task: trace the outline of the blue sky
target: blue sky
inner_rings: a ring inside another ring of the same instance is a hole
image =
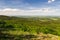
[[[0,0],[0,8],[16,8],[21,9],[19,8],[23,9],[26,8],[24,9],[28,9],[28,7],[40,8],[45,7],[51,7],[52,9],[52,7],[56,8],[54,7],[58,8],[55,6],[59,6],[60,4],[60,0],[55,0],[54,2],[48,3],[49,0]]]
[[[0,0],[0,11],[1,12],[0,15],[2,15],[3,13],[4,15],[8,15],[9,13],[10,15],[60,15],[59,13],[60,13],[59,10],[60,10],[60,0]],[[3,12],[8,12],[4,14]],[[15,10],[14,12],[13,10]],[[3,10],[6,10],[6,11]],[[33,11],[35,11],[33,12]],[[13,12],[13,14],[12,13]],[[22,12],[20,13],[20,12]],[[11,11],[12,10],[12,11]],[[52,11],[51,10],[52,10]],[[16,11],[17,11],[17,12]],[[45,12],[46,11],[46,12]],[[52,11],[53,11],[53,12]],[[55,11],[55,12],[54,12]],[[16,13],[15,12],[16,12]],[[24,13],[23,13],[24,12]],[[15,13],[15,14],[14,13]],[[53,14],[52,13],[53,13]]]

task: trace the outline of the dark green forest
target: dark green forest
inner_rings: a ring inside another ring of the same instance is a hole
[[[28,38],[29,35],[29,38],[36,37],[35,34],[43,33],[46,34],[51,34],[55,35],[60,36],[60,17],[19,17],[9,16],[5,16],[1,15],[0,18],[0,39],[3,40],[7,40],[7,38],[11,40],[15,40],[12,38],[15,38],[17,40],[23,40],[23,37]],[[26,37],[24,36],[22,35],[26,35]],[[28,35],[27,36],[27,34],[28,34]]]

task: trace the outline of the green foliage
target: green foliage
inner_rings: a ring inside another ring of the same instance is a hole
[[[47,34],[48,33],[58,35],[60,35],[60,20],[59,22],[60,18],[50,17],[42,18],[37,17],[35,18],[24,18],[20,17],[22,18],[16,17],[11,17],[5,16],[1,16],[0,19],[1,20],[0,23],[0,28],[9,29],[9,30],[14,29],[18,31],[19,30],[25,32],[34,33],[38,33],[42,32]],[[59,19],[57,20],[53,20],[55,19]],[[54,18],[52,19],[50,18]]]
[[[11,30],[15,27],[12,25],[7,25],[5,21],[0,21],[0,31]]]

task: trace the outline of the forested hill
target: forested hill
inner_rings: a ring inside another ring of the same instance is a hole
[[[1,35],[6,35],[4,34],[8,35],[7,34],[11,35],[15,35],[28,34],[33,34],[31,35],[43,33],[46,34],[51,34],[60,36],[60,18],[58,17],[19,17],[9,16],[5,16],[1,15],[0,18],[0,36],[2,32],[3,34]],[[17,32],[18,32],[18,33],[17,34]]]
[[[31,32],[32,29],[33,33],[36,32],[34,33],[38,32],[37,33],[41,32],[45,33],[49,33],[57,35],[60,35],[60,18],[54,17],[48,18],[50,17],[46,18],[47,17],[42,18],[40,17],[41,18],[37,17],[32,17],[28,18],[16,17],[6,16],[2,16],[1,14],[0,19],[0,21],[2,21],[6,22],[6,25],[13,25],[15,29],[16,27],[16,29],[19,28],[24,31]]]
[[[17,17],[12,16],[8,16],[0,15],[0,19],[7,20],[13,19],[17,19]]]

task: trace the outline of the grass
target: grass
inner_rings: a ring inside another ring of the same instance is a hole
[[[60,35],[58,39],[59,40],[60,40]]]
[[[53,39],[53,40],[59,40],[57,39],[56,35],[52,35],[52,34],[44,34],[44,33],[39,33],[39,34],[30,34],[26,32],[22,34],[20,34],[20,33],[18,34],[18,33],[16,33],[16,31],[15,32],[12,31],[8,33],[6,33],[5,32],[2,34],[4,36],[1,38],[1,40],[6,39],[6,40],[52,40]],[[12,32],[12,33],[11,33]],[[16,34],[15,34],[16,33]]]

